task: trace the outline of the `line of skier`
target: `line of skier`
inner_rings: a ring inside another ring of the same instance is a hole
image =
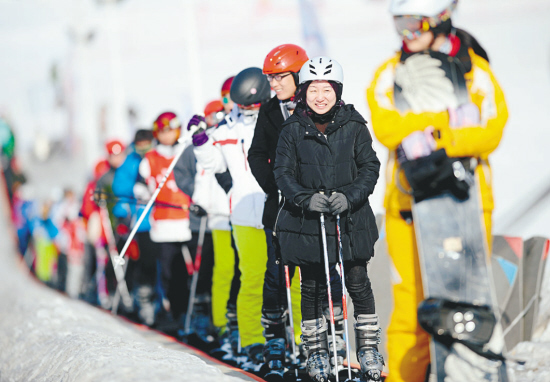
[[[378,181],[380,163],[372,147],[373,140],[365,118],[342,99],[345,69],[330,57],[309,57],[303,48],[289,43],[275,47],[265,56],[263,67],[248,67],[224,81],[219,99],[211,102],[185,124],[171,111],[161,113],[149,129],[138,130],[130,146],[116,140],[106,143],[107,159],[99,163],[85,193],[80,213],[86,222],[87,240],[82,298],[180,337],[269,380],[282,380],[285,371],[302,363],[311,379],[320,382],[352,376],[343,363],[349,357],[346,296],[353,302],[355,343],[361,381],[380,381],[385,363],[378,349],[381,332],[367,269],[379,234],[368,199]],[[394,309],[387,334],[389,381],[424,381],[430,360],[428,334],[419,328],[415,309],[424,298],[412,217],[409,184],[400,165],[444,148],[448,157],[473,157],[479,159],[473,170],[479,182],[488,245],[491,241],[491,214],[493,206],[488,155],[498,146],[508,114],[503,94],[489,66],[487,54],[471,34],[454,27],[450,19],[457,0],[395,0],[390,9],[403,44],[399,52],[379,67],[367,92],[373,134],[390,151],[386,174],[385,229],[392,264]],[[483,369],[485,381],[497,372],[485,366],[486,356],[471,350],[449,366],[449,380],[463,381],[464,369]],[[127,245],[122,279],[109,259],[111,246],[119,253]],[[127,239],[156,190],[158,194],[132,241]]]

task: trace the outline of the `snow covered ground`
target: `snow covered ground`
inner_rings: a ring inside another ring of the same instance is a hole
[[[0,381],[73,381],[77,382],[94,381],[236,381],[243,380],[223,374],[219,368],[207,364],[197,357],[178,350],[170,349],[146,338],[116,318],[83,302],[72,300],[53,291],[31,278],[18,260],[7,220],[6,204],[2,193],[0,208],[0,286]]]
[[[146,126],[164,109],[173,109],[185,119],[217,95],[223,79],[249,66],[261,66],[266,53],[278,44],[290,42],[305,45],[297,0],[200,0],[128,0],[120,2],[116,11],[104,2],[85,0],[7,0],[0,3],[0,52],[7,52],[0,61],[0,113],[7,112],[14,123],[23,161],[35,183],[37,196],[51,195],[52,188],[69,185],[81,191],[91,168],[89,156],[100,154],[100,141],[117,120],[112,108],[123,99],[137,110],[136,126]],[[501,145],[492,157],[496,209],[494,223],[495,233],[527,237],[538,235],[550,236],[550,200],[535,206],[527,216],[522,216],[523,210],[548,188],[550,153],[546,146],[550,138],[550,35],[547,24],[550,19],[550,2],[546,0],[460,0],[454,23],[471,31],[488,51],[494,71],[506,94],[510,116]],[[0,348],[13,347],[13,352],[0,352],[0,379],[7,377],[4,364],[14,373],[28,372],[28,352],[35,352],[43,361],[39,370],[49,370],[49,362],[63,361],[68,367],[67,376],[89,362],[79,343],[98,345],[107,356],[86,370],[93,375],[111,367],[115,358],[137,370],[157,368],[156,352],[165,353],[151,344],[130,345],[125,336],[139,342],[140,338],[126,328],[118,330],[116,320],[78,302],[67,301],[21,275],[10,256],[11,250],[0,236],[0,320]],[[399,46],[387,8],[388,0],[315,0],[327,53],[343,65],[345,72],[344,98],[369,119],[365,91],[376,67]],[[516,372],[517,381],[550,381],[550,332],[543,324],[539,340],[518,345],[512,354],[529,359],[525,370]],[[64,139],[70,126],[78,139],[69,158],[57,156],[40,164],[28,157],[27,152],[40,134],[56,139]],[[53,63],[57,63],[62,86],[72,98],[73,116],[56,107],[50,73]],[[371,200],[375,212],[381,212],[384,183],[382,178]],[[94,331],[102,320],[108,320],[108,332],[124,333],[124,340]],[[53,329],[81,336],[78,341],[48,337]],[[193,369],[184,355],[178,353],[173,364],[179,370]],[[117,48],[110,37],[118,30],[119,57],[115,60]],[[387,151],[377,143],[376,149],[383,162]],[[29,375],[18,374],[17,380],[27,380]],[[120,350],[121,357],[116,357],[111,348]],[[542,312],[550,316],[550,303]],[[59,343],[67,343],[63,352]]]

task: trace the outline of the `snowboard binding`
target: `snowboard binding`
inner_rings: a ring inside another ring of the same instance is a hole
[[[439,298],[429,298],[420,303],[418,310],[418,318],[420,326],[439,341],[445,343],[449,343],[454,341],[458,341],[475,346],[482,346],[489,342],[493,333],[496,323],[496,319],[491,307],[484,305],[474,305],[469,303],[455,302]]]

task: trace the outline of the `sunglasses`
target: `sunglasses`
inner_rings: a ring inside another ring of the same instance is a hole
[[[278,82],[279,82],[284,78],[292,74],[290,73],[289,73],[285,75],[275,74],[276,75],[267,74],[266,77],[269,82],[271,82],[274,80]]]

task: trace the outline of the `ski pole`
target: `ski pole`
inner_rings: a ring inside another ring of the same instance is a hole
[[[118,309],[119,303],[120,305],[121,296],[119,288],[117,288],[115,294],[113,298],[113,302],[112,306],[111,311],[112,314],[117,315]],[[128,262],[124,262],[126,263],[123,266],[123,272],[124,278],[125,278],[128,265]],[[124,301],[126,299],[123,299],[123,303],[126,307],[131,305],[127,305]]]
[[[348,360],[348,377],[351,382],[352,377],[351,373],[350,356],[350,350],[349,337],[347,309],[347,292],[345,283],[345,279],[343,261],[343,250],[341,237],[340,220],[340,214],[338,214],[336,219],[337,229],[337,234],[339,246],[339,255],[340,273],[342,285],[342,302],[344,322],[344,326],[346,347],[346,357]]]
[[[172,172],[177,162],[183,153],[187,146],[190,138],[188,137],[179,141],[180,146],[178,151],[174,158],[167,169],[163,177],[139,218],[136,223],[131,232],[118,258],[115,259],[114,265],[115,269],[120,265],[125,263],[124,256],[129,246],[139,227],[151,208],[163,186],[168,178]]]
[[[99,214],[104,227],[104,230],[107,241],[108,251],[114,269],[115,277],[117,281],[117,289],[115,295],[119,293],[122,297],[123,302],[126,307],[131,307],[132,302],[127,285],[125,281],[125,271],[117,267],[115,263],[118,253],[111,223],[106,206],[106,202],[102,200],[100,204]],[[116,309],[118,309],[118,300],[116,306],[113,304],[112,314],[116,314]]]
[[[191,254],[187,245],[183,245],[182,248],[182,252],[187,272],[190,278],[191,276],[192,278],[194,271],[194,267],[193,260]]]
[[[320,222],[321,226],[323,247],[324,263],[326,276],[328,296],[329,307],[330,313],[330,319],[332,335],[332,341],[334,357],[334,366],[337,371],[337,364],[338,360],[337,355],[336,341],[335,328],[334,312],[333,305],[331,289],[329,263],[326,233],[324,214],[320,212]],[[339,377],[338,372],[335,372],[336,382],[339,382]],[[324,194],[323,192],[320,193]]]
[[[195,258],[194,270],[192,274],[192,280],[190,294],[188,303],[187,314],[185,319],[184,328],[185,333],[189,335],[191,328],[191,318],[193,311],[197,285],[198,281],[200,268],[202,257],[202,252],[204,241],[206,228],[207,218],[206,216],[202,216],[200,222],[200,226],[199,235]]]
[[[297,365],[296,350],[296,344],[294,327],[293,318],[292,301],[290,287],[290,281],[289,270],[288,265],[284,265],[286,290],[288,304],[289,318],[289,322],[292,341],[291,343],[292,347],[292,361],[295,366]],[[298,371],[296,367],[295,370],[296,377],[298,377]]]

